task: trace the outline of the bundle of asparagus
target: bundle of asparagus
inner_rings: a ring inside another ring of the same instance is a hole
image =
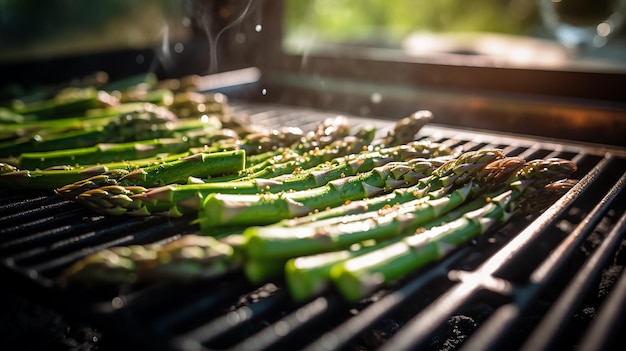
[[[567,178],[577,168],[572,162],[560,159],[533,160],[528,162],[519,158],[503,156],[499,150],[481,150],[463,154],[435,168],[430,175],[420,178],[416,185],[383,195],[362,200],[362,204],[355,208],[351,203],[340,205],[330,210],[335,215],[313,219],[324,211],[302,218],[285,220],[268,225],[235,227],[234,233],[224,226],[218,231],[199,233],[213,246],[229,249],[212,263],[212,255],[198,248],[195,255],[187,255],[172,263],[171,270],[167,267],[169,263],[155,258],[168,254],[169,247],[150,245],[150,259],[146,260],[146,247],[116,248],[87,257],[70,268],[64,278],[65,283],[97,284],[110,281],[100,278],[109,269],[121,270],[118,266],[110,269],[111,261],[121,262],[125,273],[116,278],[116,283],[129,283],[129,275],[134,281],[156,279],[162,274],[152,267],[160,267],[163,272],[177,271],[176,275],[163,273],[163,278],[182,280],[205,278],[240,270],[254,283],[260,283],[268,279],[283,276],[294,300],[305,300],[334,287],[349,301],[356,301],[438,259],[494,226],[511,218],[541,211],[573,186],[576,182]],[[410,193],[413,199],[403,198]]]

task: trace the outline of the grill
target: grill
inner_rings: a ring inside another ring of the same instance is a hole
[[[1,273],[5,281],[17,281],[15,288],[19,293],[54,309],[72,320],[87,323],[103,333],[105,344],[117,348],[180,350],[374,350],[424,349],[503,350],[508,349],[537,350],[558,347],[581,350],[619,348],[625,345],[622,321],[625,315],[626,276],[622,268],[625,263],[623,238],[626,233],[626,151],[616,148],[487,132],[470,131],[435,125],[424,127],[417,138],[439,142],[468,151],[486,148],[502,148],[508,156],[519,156],[527,159],[557,157],[573,160],[580,169],[572,176],[580,182],[557,202],[541,214],[512,221],[488,233],[438,263],[429,266],[364,300],[349,305],[333,290],[305,303],[295,303],[288,296],[282,280],[254,286],[239,271],[217,279],[186,284],[167,284],[99,289],[87,292],[61,289],[54,282],[63,269],[79,258],[107,247],[164,241],[197,231],[188,218],[126,218],[102,216],[46,192],[18,193],[6,190],[1,193],[0,243]],[[248,114],[259,124],[270,126],[295,125],[307,130],[334,113],[303,108],[235,101],[231,103],[235,112]],[[355,128],[367,123],[377,125],[383,134],[392,122],[351,115],[350,120]]]
[[[53,83],[104,70],[114,79],[150,71],[163,78],[212,73],[200,90],[225,92],[234,113],[248,114],[254,123],[267,127],[296,126],[307,132],[326,118],[346,114],[354,130],[368,123],[384,135],[399,116],[406,116],[417,109],[431,109],[436,119],[420,131],[416,138],[440,143],[466,151],[495,148],[527,160],[557,157],[573,161],[579,168],[571,177],[580,182],[542,213],[509,221],[436,262],[356,303],[349,303],[333,290],[301,303],[293,301],[280,277],[263,284],[252,284],[240,270],[209,280],[180,283],[158,282],[92,289],[63,288],[56,284],[61,273],[78,259],[112,246],[168,242],[199,231],[192,218],[104,216],[45,191],[20,192],[0,188],[0,281],[0,311],[0,349],[42,349],[48,338],[62,339],[63,349],[203,351],[208,350],[477,350],[626,349],[626,240],[626,151],[625,94],[623,65],[614,70],[587,71],[577,66],[562,69],[513,67],[471,52],[451,53],[437,57],[407,58],[394,51],[357,46],[341,50],[333,43],[298,54],[283,51],[285,1],[189,0],[184,2],[191,38],[159,43],[159,49],[124,48],[111,52],[82,52],[50,60],[0,62],[0,75],[8,81],[23,81],[26,86]],[[0,22],[0,30],[14,24]]]

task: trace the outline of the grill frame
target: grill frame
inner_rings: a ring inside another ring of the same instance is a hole
[[[260,287],[251,285],[236,273],[222,279],[179,286],[164,285],[105,289],[87,295],[82,291],[64,290],[54,284],[55,273],[72,261],[102,248],[122,244],[155,242],[195,231],[186,218],[175,220],[162,218],[120,219],[95,215],[75,204],[56,199],[47,193],[1,195],[12,203],[1,207],[16,214],[0,218],[0,251],[2,275],[19,277],[22,284],[18,290],[77,319],[89,321],[107,331],[112,339],[154,349],[213,349],[254,349],[304,348],[308,350],[357,348],[363,342],[362,335],[395,334],[380,349],[404,349],[430,346],[451,317],[470,315],[472,304],[491,304],[493,309],[462,346],[467,349],[501,349],[525,322],[523,313],[534,309],[552,294],[558,295],[550,312],[537,312],[545,318],[546,327],[523,337],[525,349],[546,349],[563,339],[553,323],[556,315],[568,315],[580,307],[582,298],[593,286],[584,279],[595,275],[617,251],[626,230],[623,218],[613,225],[606,242],[572,272],[568,272],[571,284],[561,297],[553,290],[556,280],[609,210],[624,212],[617,204],[625,195],[626,150],[598,145],[577,144],[573,142],[428,125],[418,136],[469,150],[501,146],[509,155],[527,158],[560,157],[574,159],[581,167],[581,180],[573,189],[541,215],[516,221],[513,228],[500,228],[390,288],[354,305],[348,305],[332,292],[302,304],[290,301],[279,280]],[[256,123],[269,126],[296,125],[306,129],[334,112],[234,101],[233,112],[249,114]],[[616,309],[624,279],[623,271],[620,282],[609,297],[607,310],[591,322],[581,346],[597,342],[610,343],[618,326],[613,322],[624,318],[625,311]],[[558,220],[579,218],[566,212],[586,201],[592,197],[593,207],[579,210],[586,213],[569,234],[555,227]],[[77,237],[62,231],[48,228],[59,218],[69,222],[73,217],[92,222],[79,228]],[[543,245],[540,251],[546,261],[535,261],[536,269],[519,269],[525,254]],[[354,129],[367,122],[378,126],[382,134],[392,124],[388,121],[350,116]],[[36,248],[24,253],[6,256],[8,237],[13,247],[29,246],[35,239]],[[45,255],[43,261],[33,266],[23,264],[29,252]],[[21,233],[30,230],[41,230],[18,241],[13,240]],[[239,344],[224,344],[226,336],[242,338]],[[560,231],[559,237],[545,244],[543,238]],[[51,260],[46,258],[66,249],[70,253]],[[412,302],[414,296],[429,296],[420,303]],[[407,305],[413,309],[408,317],[402,311]],[[134,228],[147,228],[134,234],[130,233]],[[100,231],[91,227],[114,226]],[[245,335],[234,327],[240,327],[249,332]],[[17,223],[17,229],[6,228],[12,223]]]

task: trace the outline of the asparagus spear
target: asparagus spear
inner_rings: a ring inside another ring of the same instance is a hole
[[[345,136],[332,142],[325,147],[311,140],[315,138],[320,139],[316,134],[323,134],[329,124],[333,123],[332,119],[324,121],[316,128],[316,132],[308,134],[310,140],[297,145],[293,145],[291,149],[279,151],[261,159],[265,162],[251,160],[250,164],[255,166],[245,171],[248,175],[242,179],[259,178],[271,178],[284,174],[297,173],[301,170],[320,164],[341,156],[358,153],[364,151],[376,151],[380,148],[395,146],[412,143],[415,135],[422,127],[432,119],[432,115],[427,111],[420,111],[395,123],[393,127],[385,137],[374,140],[376,129],[372,126],[364,126],[354,135]],[[428,142],[424,141],[412,145],[417,149],[430,152],[431,156],[438,156],[451,154],[451,150],[439,144],[428,146]],[[346,123],[345,118],[339,115],[340,122]],[[216,182],[233,179],[223,179],[209,181]]]
[[[33,137],[39,133],[48,135],[61,133],[73,130],[81,130],[90,129],[105,125],[122,114],[138,110],[143,107],[143,103],[130,103],[112,107],[87,110],[84,116],[78,117],[70,117],[39,121],[19,121],[19,123],[6,123],[0,124],[0,134],[3,139],[26,137],[30,136]],[[3,113],[5,109],[0,109]]]
[[[382,240],[392,238],[414,230],[425,223],[449,211],[465,202],[470,192],[471,183],[443,197],[436,199],[425,199],[400,208],[393,208],[383,212],[377,211],[367,218],[356,220],[349,220],[345,223],[317,227],[305,226],[296,227],[258,226],[248,228],[243,232],[246,239],[245,247],[247,256],[256,259],[274,259],[289,258],[348,248],[350,245],[369,240]]]
[[[437,217],[422,225],[425,230],[456,220],[469,212],[477,210],[485,205],[490,197],[505,191],[504,185],[511,184],[518,188],[524,182],[524,187],[543,188],[539,191],[529,192],[519,201],[517,207],[520,215],[535,213],[546,207],[573,185],[572,181],[554,181],[567,176],[576,170],[575,166],[572,162],[560,159],[536,160],[529,162],[516,158],[505,158],[491,163],[476,177],[474,183],[478,185],[478,189],[484,192],[491,192],[486,194],[474,191],[472,195],[476,199],[465,203],[460,207]],[[302,256],[288,260],[284,268],[285,277],[292,296],[297,300],[303,300],[311,297],[325,289],[331,285],[330,276],[331,268],[351,258],[359,256],[381,247],[370,245],[368,249],[356,248],[327,252],[309,256]],[[379,213],[370,211],[364,215],[348,216],[357,218],[345,219],[341,223],[348,223],[355,220],[372,218]],[[386,211],[397,211],[404,212],[411,210],[411,203],[406,203]],[[317,225],[337,225],[338,221],[322,221]],[[410,228],[404,231],[409,234],[414,231]],[[391,244],[393,240],[386,240],[385,244]],[[435,198],[439,198],[439,194],[433,194]],[[389,222],[382,221],[384,226]],[[293,231],[301,229],[297,226]]]
[[[73,115],[80,115],[88,109],[106,106],[111,106],[119,104],[119,101],[109,94],[103,91],[99,91],[94,88],[80,88],[68,87],[59,91],[53,98],[25,103],[16,99],[11,107],[13,111],[28,118],[35,119],[44,119],[55,118]]]
[[[153,139],[157,138],[182,137],[193,131],[200,131],[208,133],[221,129],[221,125],[216,116],[212,118],[179,120],[167,110],[150,104],[143,104],[143,109],[123,114],[115,118],[109,118],[107,124],[87,129],[73,130],[59,134],[52,134],[40,133],[0,144],[0,155],[17,155],[27,152],[43,152],[91,146],[101,142],[114,143]]]
[[[107,193],[98,188],[105,186],[112,187],[135,186],[152,187],[184,182],[191,176],[208,176],[214,174],[235,173],[245,167],[245,154],[243,150],[209,153],[198,153],[175,160],[137,169],[129,172],[121,170],[112,174],[101,174],[67,185],[56,190],[58,194],[66,197],[81,194],[75,198],[79,201],[87,203],[97,195],[99,204],[106,200],[100,198]]]
[[[100,175],[113,175],[114,180],[119,178],[131,171],[141,168],[172,161],[200,152],[197,148],[193,148],[189,151],[175,154],[163,154],[152,157],[137,160],[105,163],[93,165],[73,166],[57,166],[51,167],[41,170],[20,170],[13,166],[4,170],[4,172],[0,172],[0,188],[4,188],[15,187],[21,189],[33,189],[52,190],[68,186],[67,190],[75,187],[79,192],[78,187],[71,186],[72,184]],[[69,198],[75,198],[75,195]]]
[[[189,234],[164,244],[135,245],[112,247],[87,256],[76,262],[64,271],[60,278],[60,283],[63,287],[76,285],[91,286],[118,284],[131,284],[142,281],[185,281],[214,278],[240,268],[240,263],[235,255],[232,247],[227,243],[214,238]]]
[[[407,162],[392,162],[358,175],[332,181],[323,186],[307,190],[275,194],[244,195],[230,194],[211,194],[203,201],[198,220],[202,227],[207,227],[232,224],[260,225],[274,223],[282,219],[302,216],[314,211],[339,205],[349,201],[376,196],[400,187],[410,186],[415,183],[427,173],[432,172],[433,164],[426,159],[417,159]]]
[[[400,279],[416,269],[441,258],[477,236],[485,233],[493,225],[505,222],[519,211],[519,203],[525,203],[524,210],[539,210],[540,207],[553,202],[572,186],[575,182],[558,182],[556,186],[539,186],[530,182],[517,181],[511,184],[511,189],[494,196],[488,196],[484,206],[466,213],[458,219],[421,230],[396,242],[377,244],[377,249],[347,260],[332,267],[330,274],[337,288],[346,299],[353,301],[360,299],[386,284]],[[532,199],[537,200],[542,199],[537,203],[531,204],[532,200],[526,196],[533,193]]]
[[[395,124],[393,129],[384,137],[377,141],[375,144],[386,145],[398,145],[407,143],[414,140],[415,136],[419,131],[424,126],[432,121],[434,117],[431,111],[425,110],[420,110],[407,117],[402,119]]]
[[[235,181],[249,180],[259,178],[274,178],[282,175],[291,174],[299,174],[302,170],[330,161],[339,157],[359,152],[363,150],[374,138],[376,131],[373,127],[365,126],[354,135],[351,135],[340,138],[321,148],[317,147],[309,150],[303,145],[310,145],[310,142],[300,143],[288,149],[280,149],[275,151],[271,151],[258,155],[253,155],[248,158],[250,166],[238,175],[225,177],[205,179],[203,182],[212,183],[218,183],[237,180]]]
[[[186,151],[190,148],[196,146],[194,141],[184,138],[165,138],[158,139],[121,143],[101,143],[90,147],[44,152],[23,153],[19,156],[14,165],[21,169],[30,169],[28,170],[41,169],[62,165],[78,165],[85,164],[89,165],[124,160],[131,160],[151,157],[159,154],[170,153],[181,153]]]
[[[437,157],[438,160],[444,160],[446,156],[452,157],[450,149],[440,144],[423,141],[418,141],[391,147],[358,153],[351,153],[343,157],[337,157],[327,162],[317,162],[318,165],[313,167],[307,167],[313,156],[309,156],[301,171],[274,177],[271,179],[295,185],[291,189],[298,190],[320,186],[325,184],[329,181],[340,177],[351,176],[364,172],[369,171],[374,168],[393,161],[406,161],[418,158],[428,158]]]
[[[260,225],[274,223],[282,219],[292,218],[306,215],[311,212],[323,210],[328,207],[333,207],[355,200],[376,196],[397,188],[407,187],[415,184],[422,180],[419,176],[425,177],[424,172],[431,173],[434,165],[426,159],[417,159],[413,162],[405,163],[390,163],[359,175],[334,181],[318,188],[290,193],[253,195],[211,194],[204,201],[199,216],[200,227],[208,227],[226,224],[241,224]],[[437,180],[444,183],[453,178],[465,177],[468,169],[481,169],[490,161],[503,157],[501,150],[481,150],[461,155],[458,159],[446,163],[436,170]]]
[[[305,226],[288,228],[272,226],[256,227],[252,233],[248,230],[244,231],[245,241],[243,247],[246,256],[245,271],[249,271],[249,266],[256,267],[259,261],[266,265],[263,270],[255,269],[248,277],[254,281],[263,281],[284,272],[290,287],[299,299],[314,293],[323,286],[327,285],[331,262],[346,259],[364,251],[354,251],[353,246],[364,243],[375,242],[401,236],[419,226],[450,211],[463,203],[469,194],[472,186],[471,183],[445,196],[441,194],[433,194],[433,198],[422,199],[383,211],[367,212],[367,216],[359,215],[355,218],[346,218],[345,222],[333,223],[323,226],[311,227]],[[292,262],[294,257],[303,258],[304,261]]]
[[[336,218],[342,218],[347,215],[380,210],[380,209],[424,197],[427,193],[442,190],[448,186],[462,184],[480,174],[487,167],[497,160],[505,158],[500,150],[481,150],[473,152],[466,152],[440,166],[429,175],[413,186],[397,189],[390,193],[384,195],[352,202],[339,206],[316,212],[303,217],[286,219],[275,224],[288,227],[294,226],[313,225],[325,219]],[[511,170],[511,164],[503,169]]]
[[[198,184],[180,185],[172,184],[152,189],[139,189],[135,188],[126,193],[123,186],[109,186],[105,188],[97,188],[93,182],[86,184],[79,182],[76,186],[81,190],[92,187],[95,189],[84,191],[77,199],[90,207],[100,211],[105,211],[112,214],[125,214],[141,216],[154,215],[180,216],[184,213],[198,213],[202,208],[204,199],[214,195],[223,195],[215,192],[218,184]],[[406,178],[415,178],[419,177],[405,164],[394,164],[393,171],[405,173]],[[255,181],[259,187],[268,187],[279,184],[268,180],[259,179]],[[414,161],[416,169],[422,169],[428,171],[427,167],[432,167],[432,163],[426,162],[418,163]],[[120,194],[128,194],[128,200],[124,203],[119,203],[118,198]],[[246,221],[223,223],[225,225],[244,225]],[[327,201],[332,201],[336,194],[328,195]],[[110,204],[106,203],[108,195],[113,196]],[[403,181],[399,180],[392,185],[400,186]],[[127,211],[122,210],[123,205],[128,206]],[[238,197],[247,195],[231,194]],[[359,196],[356,192],[350,196]],[[115,208],[114,212],[109,211],[110,208]],[[74,194],[76,189],[70,189]],[[254,197],[261,196],[248,194]],[[267,196],[273,195],[268,192]]]
[[[235,270],[240,267],[240,262],[235,254],[234,248],[224,241],[220,241],[212,237],[193,235],[185,235],[180,238],[161,247],[156,250],[156,259],[145,264],[139,273],[139,280],[160,281],[164,280],[175,281],[190,281],[198,279],[207,279],[214,278]]]
[[[212,193],[231,194],[251,194],[289,192],[308,189],[322,186],[331,181],[369,171],[393,161],[399,162],[418,158],[420,156],[429,156],[432,144],[428,143],[428,152],[425,147],[418,151],[411,147],[403,145],[378,151],[359,154],[334,159],[318,167],[302,170],[296,175],[291,175],[287,177],[277,177],[268,179],[262,178],[254,178],[250,180],[244,180],[199,184],[177,185],[170,185],[160,188],[150,189],[144,194],[135,198],[152,203],[156,201],[166,201],[171,203],[183,201],[188,198],[202,199]],[[201,205],[186,201],[186,205],[195,210],[199,210]],[[428,160],[434,164],[443,159],[438,158]],[[419,143],[419,146],[425,146],[425,143]],[[434,149],[441,150],[440,146]]]

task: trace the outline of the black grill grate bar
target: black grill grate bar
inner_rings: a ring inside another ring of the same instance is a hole
[[[588,214],[584,220],[580,223],[575,228],[548,259],[537,269],[533,273],[530,278],[531,282],[537,284],[542,284],[554,278],[554,275],[562,269],[563,265],[567,264],[568,260],[572,253],[590,233],[600,221],[620,194],[623,193],[626,186],[626,174],[624,174],[609,191],[596,205],[592,211]]]
[[[201,327],[195,329],[187,335],[204,343],[218,339],[230,339],[223,334],[233,332],[238,328],[243,326],[248,322],[258,318],[272,311],[278,311],[291,305],[285,290],[277,290],[268,296],[260,298],[254,303],[245,305],[237,308]],[[244,295],[250,291],[243,291],[244,287],[250,289],[250,286],[239,283],[239,286],[228,287],[224,292],[218,291],[210,296],[198,300],[165,316],[164,320],[156,324],[157,330],[169,330],[174,329],[180,324],[203,312],[209,313],[209,309],[213,307],[213,302],[216,296],[222,301],[226,298],[231,298],[235,295],[234,292],[239,291]],[[226,291],[227,295],[223,295]]]
[[[18,250],[26,246],[39,244],[55,238],[55,233],[59,234],[71,229],[75,231],[82,227],[90,227],[93,223],[105,218],[104,216],[96,217],[89,220],[84,220],[88,212],[85,208],[76,208],[62,213],[37,219],[37,220],[4,228],[3,241],[0,245],[0,257],[10,250]]]
[[[560,296],[530,337],[523,346],[521,350],[535,351],[551,349],[555,346],[556,339],[564,330],[568,323],[567,323],[580,305],[585,295],[584,292],[591,290],[596,277],[601,276],[602,270],[612,257],[619,247],[623,240],[626,229],[626,214],[624,214],[593,254],[572,280],[565,288],[563,294]],[[622,190],[626,181],[626,175],[620,179],[620,187]],[[557,254],[552,256],[557,256],[561,250],[557,250]],[[575,235],[573,232],[571,237]]]
[[[94,229],[107,224],[106,217],[102,216],[76,221],[80,218],[80,210],[66,212],[58,216],[42,219],[42,221],[32,222],[28,225],[12,227],[15,231],[14,239],[5,241],[0,244],[0,256],[9,256],[16,252],[25,250],[29,247],[45,244],[50,242],[85,230]],[[41,226],[45,226],[50,229],[42,230]],[[54,226],[50,228],[52,222]]]
[[[38,195],[34,195],[30,193],[12,192],[2,191],[0,194],[5,204],[0,205],[0,211],[3,215],[3,217],[8,215],[22,212],[27,209],[29,209],[44,205],[47,203],[57,202],[54,197],[50,196],[50,194]]]
[[[269,350],[270,349],[274,350],[287,349],[286,343],[291,347],[296,343],[301,345],[308,342],[301,337],[306,334],[306,328],[312,328],[312,324],[325,318],[332,318],[332,314],[344,304],[336,296],[332,295],[328,297],[320,297],[308,303],[289,314],[277,322],[264,329],[260,332],[248,338],[229,349],[235,351]],[[297,336],[300,340],[293,340]]]
[[[174,328],[178,325],[200,314],[207,313],[209,311],[227,303],[236,295],[246,293],[250,288],[247,281],[241,279],[230,283],[227,289],[216,289],[214,293],[208,295],[200,300],[188,305],[181,309],[176,310],[171,314],[163,316],[163,320],[158,321],[155,325],[155,330],[170,330]],[[254,314],[250,306],[242,306],[228,313],[179,336],[171,343],[177,348],[186,349],[192,345],[197,346],[214,339],[229,331],[233,328],[244,323],[252,318]]]
[[[607,169],[609,162],[609,158],[605,158],[567,193],[506,245],[479,267],[472,275],[479,277],[490,277],[508,262],[510,258],[514,257],[549,227],[579,196],[582,192],[590,188],[599,174]],[[417,315],[410,321],[391,339],[383,346],[382,350],[393,350],[408,349],[427,342],[427,338],[435,328],[432,324],[438,324],[444,321],[474,293],[480,288],[485,279],[465,279],[421,313]]]
[[[17,225],[21,223],[27,223],[30,221],[37,221],[41,222],[41,218],[48,218],[51,214],[55,214],[77,208],[77,204],[75,202],[66,200],[64,201],[58,201],[58,199],[53,199],[50,201],[44,201],[45,203],[35,208],[30,208],[23,211],[4,216],[0,220],[0,227],[5,228],[9,227],[11,225]],[[4,234],[4,230],[0,230],[0,235]]]
[[[623,326],[626,321],[626,270],[622,270],[621,275],[617,283],[612,290],[608,298],[600,308],[597,315],[583,336],[577,350],[585,351],[606,350],[611,348],[610,342],[619,332],[623,331]],[[624,237],[624,229],[626,226],[623,221],[620,221],[621,232],[619,236]]]
[[[242,329],[247,327],[254,330],[255,327],[249,325],[265,316],[276,318],[275,312],[292,306],[286,292],[281,290],[269,297],[259,301],[253,304],[241,307],[234,311],[228,313],[221,318],[215,319],[215,324],[211,324],[209,327],[214,329],[208,331],[207,335],[201,335],[202,345],[208,345],[208,349],[224,349],[224,345],[235,344],[238,340],[232,335],[237,335],[237,330]],[[257,339],[258,344],[249,345],[245,350],[258,350],[264,341]],[[227,349],[237,349],[237,346],[232,346]],[[244,344],[251,338],[246,337]]]
[[[18,253],[12,256],[13,260],[17,263],[24,265],[31,265],[41,261],[45,261],[60,255],[56,252],[62,250],[81,249],[95,243],[92,241],[98,238],[109,237],[111,238],[120,236],[119,232],[125,234],[132,230],[133,226],[139,225],[144,220],[141,218],[132,218],[122,222],[112,223],[108,227],[97,230],[91,230],[86,232],[82,232],[77,235],[62,238],[46,245],[41,245]]]

